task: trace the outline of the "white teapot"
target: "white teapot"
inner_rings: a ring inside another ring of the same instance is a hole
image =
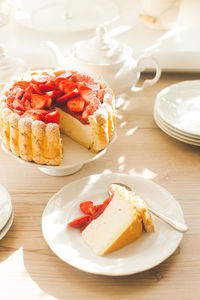
[[[111,87],[116,95],[143,90],[146,86],[151,86],[159,80],[161,74],[161,70],[154,58],[150,55],[141,56],[138,60],[135,60],[132,55],[132,49],[116,40],[112,39],[107,36],[105,26],[99,26],[96,31],[96,36],[92,39],[88,41],[82,41],[78,42],[73,45],[71,55],[64,58],[54,43],[46,41],[44,44],[52,50],[56,58],[58,67],[62,67],[74,68],[103,80]],[[145,60],[151,60],[155,65],[155,71],[156,73],[154,78],[149,80],[145,80],[141,87],[135,87],[139,79],[141,71],[143,71],[142,66],[142,62]]]

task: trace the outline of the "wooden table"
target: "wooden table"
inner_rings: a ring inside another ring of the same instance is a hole
[[[200,79],[198,74],[164,74],[157,85],[134,96],[126,108],[118,109],[117,130],[118,138],[105,155],[98,160],[86,165],[76,174],[66,177],[53,177],[45,175],[36,168],[29,168],[19,163],[0,149],[0,183],[6,187],[12,196],[15,214],[14,222],[8,234],[0,242],[0,299],[4,300],[77,299],[136,299],[161,300],[186,299],[195,300],[200,299],[200,186],[200,163],[199,152],[200,148],[182,143],[168,136],[157,127],[153,119],[152,112],[156,94],[166,86],[183,80]],[[121,277],[110,277],[94,275],[82,272],[61,261],[48,247],[42,235],[41,224],[42,213],[50,197],[62,187],[67,184],[88,175],[104,172],[117,172],[142,175],[165,187],[181,204],[185,217],[186,222],[190,229],[184,236],[180,245],[173,255],[160,265],[148,271],[136,275]]]

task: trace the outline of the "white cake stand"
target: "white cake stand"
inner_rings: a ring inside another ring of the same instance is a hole
[[[43,165],[41,166],[33,162],[28,162],[16,156],[4,146],[3,141],[1,144],[2,149],[7,153],[18,160],[21,163],[29,167],[35,167],[39,168],[40,171],[48,175],[53,176],[65,176],[73,174],[79,171],[84,165],[85,164],[93,161],[99,158],[106,153],[106,152],[112,143],[116,140],[117,135],[115,132],[109,145],[103,150],[98,153],[93,153],[81,145],[77,143],[65,135],[61,135],[62,137],[62,142],[64,151],[64,155],[62,163],[60,166],[49,166]]]

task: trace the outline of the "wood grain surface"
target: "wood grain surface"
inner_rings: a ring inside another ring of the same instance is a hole
[[[118,136],[116,142],[109,148],[107,153],[99,159],[86,165],[76,174],[64,177],[53,177],[45,175],[36,168],[23,165],[0,149],[0,183],[5,186],[12,196],[15,215],[13,224],[9,232],[0,242],[0,300],[7,300],[51,299],[58,300],[71,299],[112,300],[116,299],[181,300],[200,300],[200,155],[200,148],[180,142],[168,136],[157,127],[152,116],[154,102],[157,93],[166,86],[184,80],[200,79],[198,74],[164,74],[156,85],[141,92],[126,100],[126,102],[118,111],[116,131]],[[138,174],[150,179],[166,188],[181,204],[189,231],[185,233],[181,244],[172,256],[158,266],[148,271],[134,275],[122,277],[113,277],[101,276],[85,273],[76,269],[61,261],[49,248],[42,235],[41,226],[41,217],[44,209],[50,197],[66,184],[85,176],[104,172],[116,172],[132,174]]]

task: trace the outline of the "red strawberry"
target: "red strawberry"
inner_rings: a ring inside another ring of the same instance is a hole
[[[78,96],[79,96],[79,94],[78,89],[74,89],[71,93],[70,91],[69,93],[62,96],[58,98],[57,98],[56,102],[59,103],[64,103],[68,100],[72,98],[74,98]]]
[[[42,94],[39,87],[37,86],[39,85],[33,84],[32,83],[33,89],[33,91],[37,94],[42,95]]]
[[[47,95],[42,95],[32,94],[31,97],[31,104],[32,108],[36,109],[40,109],[44,108],[48,100],[48,97],[51,98]]]
[[[98,205],[94,205],[94,206],[90,208],[90,214],[92,215],[98,211],[98,210],[103,208],[104,204],[100,204]]]
[[[77,74],[72,75],[71,79],[75,82],[78,82],[85,83],[92,86],[98,86],[98,83],[94,81],[95,80],[91,77],[87,75],[78,73],[79,74]]]
[[[24,111],[19,110],[15,109],[12,108],[12,111],[18,114],[19,115],[25,114],[24,113]]]
[[[24,108],[23,104],[19,99],[15,98],[17,99],[14,99],[13,104],[12,104],[14,109],[18,110],[22,110],[23,112]]]
[[[104,200],[103,204],[107,206],[110,202],[112,199],[114,195],[114,193],[112,193],[110,197],[105,200]]]
[[[23,104],[26,100],[30,100],[33,90],[33,86],[31,85],[29,85],[25,90],[25,92],[23,96],[22,100]]]
[[[104,211],[106,207],[105,205],[100,205],[100,207],[90,216],[89,217],[86,221],[84,225],[82,226],[80,231],[82,232],[87,226],[89,223],[101,215]]]
[[[50,81],[45,84],[41,84],[40,83],[39,88],[41,91],[41,92],[45,93],[43,92],[48,92],[54,90],[58,90],[58,89],[54,84],[54,82],[50,80]]]
[[[30,86],[30,82],[24,81],[18,81],[16,82],[15,82],[13,86],[19,87],[25,89],[29,87]]]
[[[75,83],[71,82],[67,80],[62,80],[59,84],[59,89],[65,93],[66,94],[67,94],[72,91],[76,89],[77,88]]]
[[[38,84],[44,84],[49,80],[50,76],[51,75],[45,74],[43,75],[35,74],[31,76],[33,77],[32,78],[31,82]]]
[[[26,111],[27,110],[31,109],[31,105],[29,101],[27,99],[24,103],[24,107]]]
[[[52,99],[53,100],[54,100],[60,97],[63,93],[62,92],[58,90],[56,90],[52,91],[46,92],[46,95],[50,96]]]
[[[79,85],[79,90],[80,94],[84,100],[85,100],[87,104],[91,104],[90,103],[93,99],[98,98],[101,103],[103,101],[104,93],[105,95],[105,90],[101,89],[99,89],[97,90],[88,86],[82,85],[83,84]]]
[[[82,112],[84,108],[85,104],[85,102],[81,97],[77,97],[77,98],[72,99],[67,102],[67,106],[71,111],[76,112]]]
[[[88,120],[88,117],[94,113],[98,108],[100,103],[98,99],[96,98],[94,98],[89,105],[86,106],[81,116],[82,119],[84,120]]]
[[[91,88],[84,86],[83,88],[83,86],[79,88],[79,90],[81,97],[85,100],[86,104],[90,104],[90,102],[96,97],[96,93],[94,89],[93,91]]]
[[[49,113],[49,111],[42,109],[30,109],[29,112],[33,114],[35,113],[39,113],[45,115]]]
[[[9,97],[13,97],[14,100],[14,98],[18,99],[22,99],[20,98],[22,97],[24,93],[24,89],[23,89],[19,87],[12,87],[8,92],[7,90],[6,96]]]
[[[45,114],[48,113],[47,111],[43,110],[36,110],[32,109],[27,111],[23,114],[23,117],[29,117],[33,119],[34,120],[46,121],[45,120]]]
[[[59,112],[55,111],[48,113],[45,117],[46,124],[47,123],[55,123],[59,124],[60,116]]]
[[[83,216],[76,219],[68,223],[68,226],[78,228],[80,228],[85,225],[88,220],[90,217],[91,216],[85,215],[87,216]]]
[[[96,91],[96,96],[102,104],[103,100],[105,94],[105,90],[101,89],[100,89]]]
[[[21,99],[24,93],[24,89],[20,88],[16,88],[15,93],[15,97],[19,99]]]
[[[16,98],[10,96],[6,98],[6,102],[9,108],[13,108],[13,102],[15,99]]]
[[[64,72],[66,73],[62,74],[54,79],[54,82],[56,86],[60,86],[58,85],[63,81],[67,82],[70,77],[72,76],[71,72]]]
[[[45,109],[46,107],[47,109],[51,107],[52,103],[52,99],[53,101],[52,97],[48,96],[46,99]]]
[[[93,206],[94,206],[92,201],[87,201],[80,203],[80,210],[84,213],[86,214],[90,214],[90,207]]]

